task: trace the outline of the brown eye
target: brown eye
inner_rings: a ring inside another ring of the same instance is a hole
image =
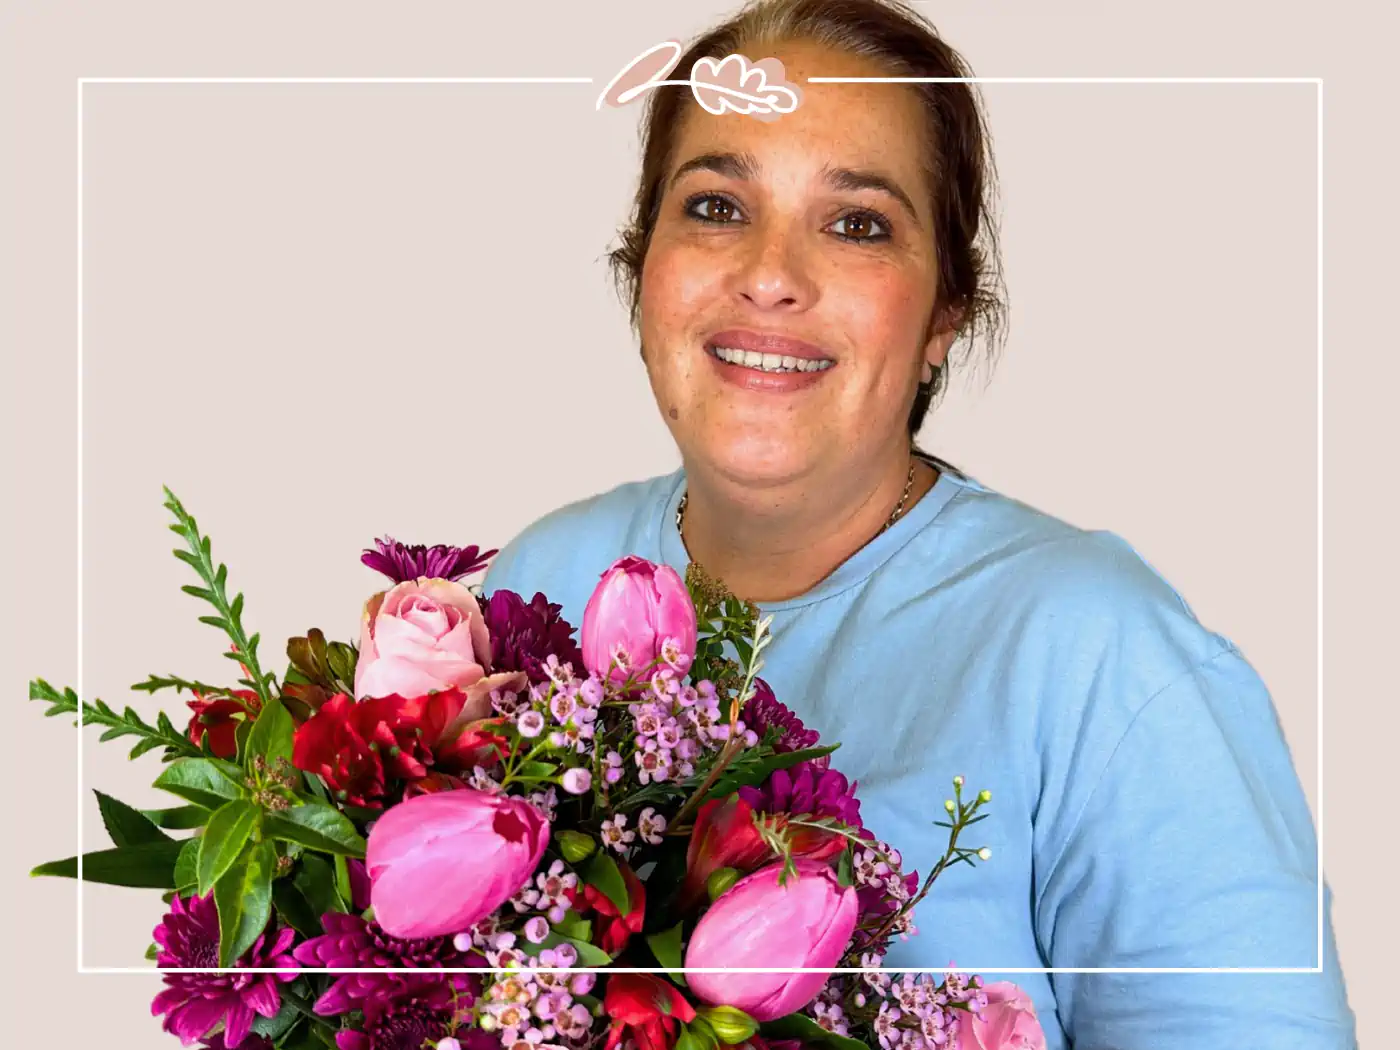
[[[837,232],[837,236],[849,241],[881,241],[888,238],[889,232],[880,218],[870,212],[853,212],[838,220],[838,224],[846,223],[846,232]]]
[[[733,202],[726,198],[714,195],[706,195],[690,199],[686,209],[688,214],[701,221],[722,224],[731,222],[737,210]]]

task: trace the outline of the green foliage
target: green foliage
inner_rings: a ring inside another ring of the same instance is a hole
[[[680,971],[683,964],[681,947],[683,922],[660,932],[646,936],[646,942],[660,965],[667,969],[669,975],[681,985],[685,986],[686,982]]]
[[[228,802],[212,815],[202,837],[197,866],[198,878],[197,891],[200,896],[205,895],[239,858],[258,824],[260,809],[250,801],[239,799]]]
[[[247,740],[246,755],[262,755],[271,766],[279,757],[289,763],[292,759],[295,726],[292,718],[283,705],[280,699],[274,698],[263,707],[257,719],[253,724]]]
[[[865,1044],[859,1040],[829,1032],[806,1014],[794,1013],[759,1025],[759,1033],[766,1040],[798,1040],[805,1046],[821,1047],[825,1050],[868,1050]]]
[[[219,967],[229,967],[251,947],[265,928],[271,915],[271,887],[276,865],[275,847],[269,840],[257,843],[249,843],[235,862],[213,886],[220,925]]]
[[[577,868],[582,881],[603,893],[624,916],[631,911],[630,896],[625,881],[617,864],[607,853],[600,851]]]
[[[208,810],[217,810],[227,802],[243,797],[243,791],[237,778],[242,771],[231,764],[208,758],[184,758],[176,761],[166,768],[156,780],[154,786],[170,792]]]
[[[172,839],[87,853],[83,855],[82,881],[135,888],[175,889],[175,863],[184,843]],[[31,871],[32,876],[78,878],[77,856],[40,865]]]
[[[173,550],[174,555],[194,569],[205,586],[185,585],[182,590],[213,605],[218,615],[199,617],[200,621],[223,630],[233,643],[233,651],[223,655],[236,660],[247,668],[252,678],[239,680],[256,692],[264,707],[271,700],[275,682],[275,674],[262,672],[257,657],[259,635],[246,636],[241,620],[243,596],[240,592],[230,602],[226,590],[227,569],[222,563],[215,567],[211,554],[210,540],[200,535],[196,522],[167,486],[164,490],[167,500],[165,505],[177,519],[169,528],[186,540],[188,550]]]
[[[305,847],[327,853],[363,858],[366,842],[350,820],[336,808],[322,803],[308,801],[285,810],[266,812],[263,821],[263,832],[270,837],[296,843]]]
[[[139,811],[118,800],[99,791],[93,791],[97,798],[103,822],[110,838],[115,846],[122,847],[162,841],[172,841],[155,824]]]
[[[163,759],[169,761],[182,756],[199,756],[205,753],[174,726],[164,712],[158,713],[156,726],[149,725],[129,706],[120,715],[99,699],[90,704],[83,703],[80,720],[83,725],[100,725],[108,727],[99,739],[103,742],[123,736],[134,736],[140,738],[130,752],[130,758],[134,759],[147,752],[159,748],[165,748]],[[35,679],[29,683],[29,699],[48,702],[50,706],[45,712],[45,718],[66,714],[77,714],[79,710],[79,697],[70,687],[60,693],[43,679]]]

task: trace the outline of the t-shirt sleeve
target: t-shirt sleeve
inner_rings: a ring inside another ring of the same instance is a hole
[[[1062,1023],[1075,1050],[1177,1050],[1184,1046],[1256,1046],[1279,1050],[1350,1050],[1356,1042],[1331,930],[1329,901],[1324,902],[1320,945],[1317,837],[1267,688],[1237,649],[1230,647],[1171,678],[1136,711],[1064,832],[1041,844],[1034,887],[1037,936],[1052,968],[1312,968],[1321,963],[1322,972],[1251,974],[1052,973]]]

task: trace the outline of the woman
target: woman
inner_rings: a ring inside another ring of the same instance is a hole
[[[907,867],[927,872],[946,844],[934,823],[956,772],[995,798],[977,841],[992,847],[991,863],[949,871],[919,911],[921,933],[893,949],[885,965],[1043,968],[1314,967],[1319,961],[1315,834],[1267,689],[1230,641],[1202,627],[1176,593],[1115,535],[1080,530],[996,492],[913,447],[912,438],[942,381],[955,337],[995,323],[998,305],[978,243],[988,239],[986,139],[975,93],[966,85],[806,84],[807,76],[969,76],[960,59],[909,9],[875,0],[777,0],[752,6],[695,44],[676,67],[683,75],[700,56],[778,57],[804,101],[775,122],[704,112],[684,87],[653,89],[645,119],[643,167],[633,223],[616,254],[654,394],[685,464],[677,474],[626,485],[546,515],[501,552],[485,587],[548,592],[575,625],[601,570],[626,553],[685,568],[694,561],[775,619],[763,677],[809,726],[842,743],[838,768],[860,783],[865,823],[903,851]],[[1328,928],[1320,975],[1020,973],[1054,1048],[1351,1047],[1355,1037]]]

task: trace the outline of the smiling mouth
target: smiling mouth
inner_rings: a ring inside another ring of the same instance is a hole
[[[820,372],[830,368],[835,362],[829,359],[812,359],[716,346],[709,346],[706,351],[725,363],[768,373]]]

